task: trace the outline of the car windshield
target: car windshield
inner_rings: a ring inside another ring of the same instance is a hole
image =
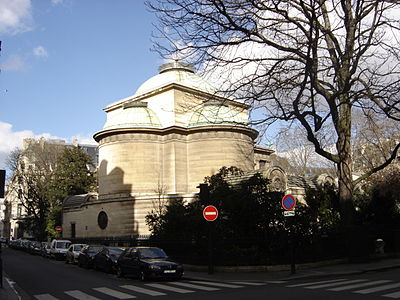
[[[167,256],[165,252],[162,249],[158,248],[143,248],[139,250],[140,256],[142,258],[167,258]]]
[[[88,253],[96,253],[100,251],[103,247],[101,246],[90,246],[88,249]]]
[[[62,248],[67,249],[69,247],[70,243],[68,242],[56,242],[56,248]]]
[[[80,251],[82,249],[83,245],[74,245],[74,251]]]
[[[120,256],[120,255],[123,251],[123,249],[117,248],[109,248],[109,251],[110,255],[119,256]]]

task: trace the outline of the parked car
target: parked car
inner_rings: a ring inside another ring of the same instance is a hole
[[[22,241],[21,239],[20,247],[19,249],[24,251],[27,252],[29,251],[31,241],[29,240],[23,239]]]
[[[69,246],[71,243],[71,241],[67,240],[54,240],[51,242],[50,251],[50,257],[56,259],[65,259],[67,250]]]
[[[83,247],[79,253],[78,258],[78,266],[87,268],[91,268],[93,265],[93,259],[96,254],[100,251],[102,250],[103,246],[99,245],[87,245]]]
[[[9,247],[13,249],[19,249],[19,246],[21,242],[19,239],[15,240],[14,241],[13,239],[9,241]]]
[[[80,252],[85,245],[86,244],[71,244],[68,249],[66,253],[66,263],[69,264],[67,263],[77,264],[78,262],[78,257]]]
[[[41,243],[37,241],[31,241],[28,246],[28,252],[35,255],[39,255],[41,252]]]
[[[183,266],[177,262],[171,260],[161,248],[153,247],[134,247],[125,249],[118,259],[117,264],[117,276],[132,275],[143,281],[149,279],[180,279],[183,275]]]
[[[95,269],[102,270],[108,273],[115,273],[116,271],[117,261],[122,252],[123,252],[124,248],[116,247],[103,247],[103,249],[96,254],[93,258],[93,268]]]
[[[46,258],[50,257],[50,249],[51,243],[49,242],[42,242],[41,245],[41,256],[46,257]]]

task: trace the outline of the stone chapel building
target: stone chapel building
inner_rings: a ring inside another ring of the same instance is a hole
[[[108,117],[102,129],[94,135],[94,139],[99,143],[98,194],[76,195],[65,199],[63,207],[63,238],[118,237],[145,235],[150,233],[145,222],[145,216],[158,205],[167,203],[169,199],[180,198],[189,201],[197,197],[199,190],[197,186],[204,181],[204,177],[214,174],[223,166],[236,166],[247,172],[263,169],[263,173],[281,190],[287,190],[288,186],[286,174],[278,167],[270,168],[269,163],[272,150],[260,147],[255,142],[258,132],[249,126],[249,106],[241,102],[219,95],[217,89],[200,77],[191,65],[180,62],[173,62],[161,66],[158,74],[144,82],[133,95],[110,104],[104,110]]]

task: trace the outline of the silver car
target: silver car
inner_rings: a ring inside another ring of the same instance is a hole
[[[68,248],[71,244],[71,241],[67,240],[54,240],[51,242],[50,253],[50,258],[59,259],[65,260],[66,254]]]
[[[79,253],[81,249],[86,245],[84,244],[71,244],[68,249],[66,253],[66,263],[69,264],[67,263],[77,264],[78,260]]]

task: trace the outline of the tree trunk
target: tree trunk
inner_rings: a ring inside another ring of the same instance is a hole
[[[338,174],[339,194],[339,198],[341,210],[341,218],[343,226],[346,227],[354,225],[354,212],[355,212],[353,200],[353,187],[352,180],[351,163],[352,161],[350,153],[342,153],[340,156],[340,160],[338,164]]]
[[[338,159],[337,165],[339,192],[339,198],[341,210],[341,217],[342,223],[345,228],[354,224],[354,217],[355,213],[353,199],[352,157],[351,148],[351,131],[352,123],[351,104],[347,101],[349,100],[344,94],[340,99],[339,109],[337,119],[335,123],[338,136],[336,147],[337,147]]]
[[[358,261],[365,258],[365,250],[367,249],[365,241],[365,234],[361,227],[357,226],[355,219],[355,211],[353,195],[352,161],[351,144],[351,105],[343,102],[340,106],[339,122],[337,124],[338,140],[337,144],[338,158],[337,166],[338,172],[339,196],[342,227],[344,240],[347,254],[350,261]]]

